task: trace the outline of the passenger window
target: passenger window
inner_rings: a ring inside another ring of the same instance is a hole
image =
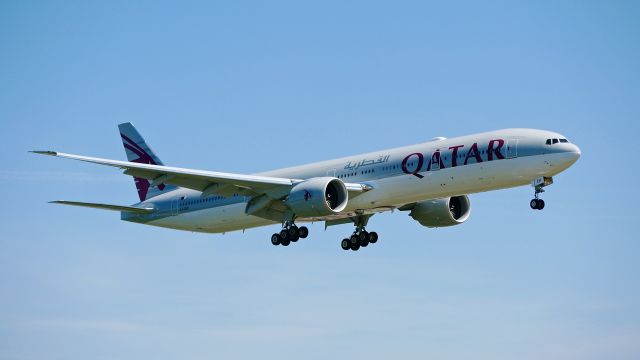
[[[558,139],[553,139],[553,144],[557,144],[558,143]]]

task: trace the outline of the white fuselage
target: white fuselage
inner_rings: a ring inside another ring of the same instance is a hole
[[[368,185],[372,189],[349,199],[346,209],[330,218],[336,219],[391,210],[405,205],[422,201],[526,185],[536,178],[554,176],[571,166],[581,156],[578,147],[568,142],[547,144],[548,139],[565,139],[562,135],[549,131],[526,129],[509,129],[448,139],[437,139],[421,144],[351,156],[339,159],[265,172],[258,175],[297,179],[329,176],[351,183],[356,182]],[[155,215],[136,217],[123,215],[123,220],[134,221],[156,226],[192,231],[220,233],[277,223],[272,220],[245,214],[248,197],[237,195],[225,198],[220,196],[203,197],[201,192],[180,188],[147,200],[142,204],[159,210]],[[296,221],[321,221],[326,218],[300,218]]]

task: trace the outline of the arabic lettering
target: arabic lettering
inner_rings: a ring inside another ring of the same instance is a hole
[[[361,167],[375,165],[388,162],[390,158],[390,155],[381,155],[375,160],[370,160],[364,159],[358,162],[352,163],[354,162],[349,161],[344,168],[344,169],[351,170],[355,170]]]

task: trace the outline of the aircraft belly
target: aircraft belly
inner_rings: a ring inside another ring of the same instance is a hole
[[[273,222],[265,219],[245,214],[246,203],[239,203],[228,205],[181,213],[176,216],[172,216],[154,221],[148,224],[152,225],[197,232],[220,233],[240,230],[272,224]]]

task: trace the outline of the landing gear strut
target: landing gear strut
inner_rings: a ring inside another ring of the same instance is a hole
[[[532,186],[533,186],[535,190],[534,197],[530,202],[530,208],[536,210],[540,210],[544,209],[545,205],[545,201],[539,198],[539,194],[545,191],[543,188],[552,184],[553,184],[553,179],[550,177],[542,177],[536,179],[532,182]]]
[[[278,233],[273,234],[271,237],[271,243],[276,246],[278,245],[287,246],[293,242],[297,242],[301,238],[306,238],[309,233],[308,228],[304,226],[298,228],[292,221],[288,221],[283,224],[283,229]]]

